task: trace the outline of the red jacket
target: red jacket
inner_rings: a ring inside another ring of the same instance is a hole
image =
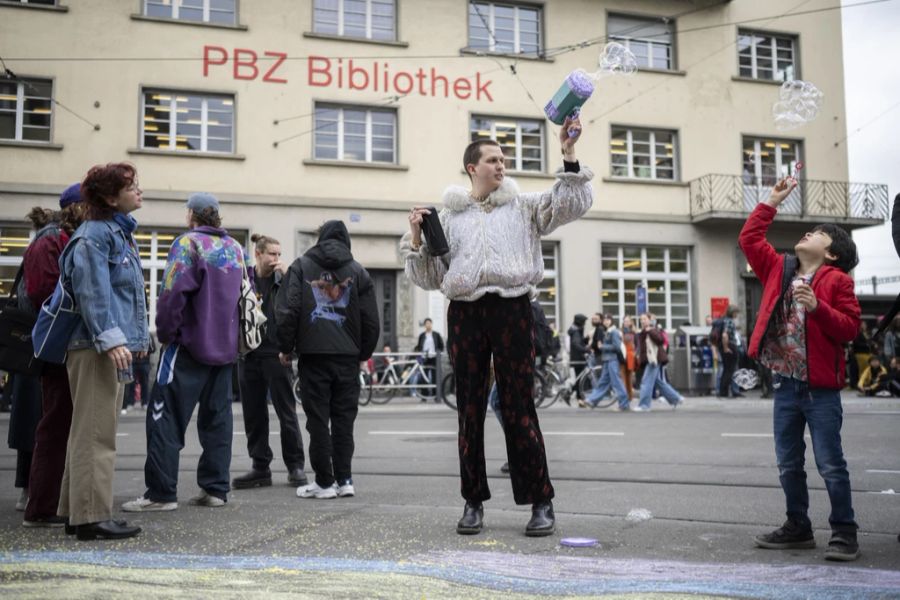
[[[824,265],[815,272],[811,285],[819,304],[815,311],[806,311],[806,342],[809,385],[814,388],[843,389],[845,382],[845,363],[843,346],[856,336],[860,325],[860,307],[854,291],[854,282],[848,274],[833,266]],[[759,357],[761,343],[769,327],[773,325],[773,314],[796,271],[798,259],[791,255],[778,254],[765,238],[766,231],[776,215],[776,209],[761,202],[750,215],[739,236],[739,244],[751,267],[764,286],[763,296],[749,347],[749,355],[754,358]]]
[[[59,258],[69,239],[69,235],[61,229],[49,230],[32,242],[26,250],[23,257],[24,275],[26,293],[34,309],[39,311],[45,300],[53,293],[60,275]]]

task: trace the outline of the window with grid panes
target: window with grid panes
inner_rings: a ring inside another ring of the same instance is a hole
[[[145,90],[143,95],[142,148],[176,151],[234,153],[234,97],[222,95],[203,95],[193,92],[158,90]]]
[[[767,199],[772,186],[781,178],[795,175],[797,163],[801,161],[801,143],[791,140],[744,137],[742,143],[742,176],[745,210],[752,211],[758,202]],[[780,213],[799,214],[802,209],[802,193],[799,187],[793,191],[779,208]]]
[[[530,171],[543,172],[544,121],[516,119],[495,118],[484,116],[473,116],[470,122],[470,138],[472,142],[482,139],[493,139],[499,143],[506,159],[506,165],[508,169],[519,171]]]
[[[674,70],[673,55],[673,38],[674,22],[652,17],[639,17],[627,15],[610,14],[607,22],[608,39],[622,44],[634,54],[638,67],[665,70]]]
[[[313,31],[319,33],[377,40],[396,41],[396,15],[395,0],[315,0],[313,11]]]
[[[468,21],[468,48],[474,50],[483,50],[499,53],[540,55],[542,51],[541,30],[542,11],[534,6],[488,2],[470,2]]]
[[[0,80],[0,139],[20,141],[49,142],[51,137],[52,97],[52,84],[51,80],[33,79],[4,79]]]
[[[316,159],[386,163],[396,163],[396,111],[392,109],[373,109],[358,107],[317,104],[315,110],[314,155]]]
[[[792,36],[778,35],[758,31],[740,30],[738,36],[738,43],[739,73],[741,77],[778,81],[789,81],[797,78],[797,39]]]
[[[237,0],[144,0],[144,16],[226,25],[237,25]]]
[[[630,128],[613,125],[611,131],[610,149],[611,165],[611,176],[619,177],[666,180],[673,181],[678,180],[676,131]]]
[[[558,321],[559,309],[559,272],[558,268],[559,262],[559,243],[551,241],[542,241],[541,246],[544,268],[543,280],[537,287],[538,295],[537,299],[542,308],[549,323],[554,323],[558,332],[560,325]]]
[[[648,308],[666,328],[673,329],[691,320],[691,304],[689,248],[680,247],[645,246],[602,244],[601,249],[601,311],[613,314],[619,323],[624,316],[636,316],[637,304],[636,285],[644,285],[647,290]]]

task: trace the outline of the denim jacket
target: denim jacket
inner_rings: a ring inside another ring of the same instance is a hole
[[[71,282],[77,308],[82,318],[70,339],[68,350],[92,348],[101,353],[123,344],[131,351],[146,351],[149,346],[148,317],[145,299],[143,274],[137,246],[132,237],[114,220],[85,221],[74,234],[61,260],[60,270]]]
[[[600,358],[602,362],[617,361],[618,357],[617,351],[621,351],[622,338],[621,334],[614,324],[613,326],[606,331],[603,342],[600,346],[601,354]]]

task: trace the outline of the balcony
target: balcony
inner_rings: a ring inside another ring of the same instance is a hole
[[[852,228],[876,225],[885,221],[889,215],[888,185],[833,181],[801,180],[800,185],[785,201],[779,209],[779,219],[802,221],[814,220],[834,222]],[[774,181],[763,180],[737,175],[708,174],[690,181],[690,207],[692,221],[696,223],[744,220],[759,202],[767,198]]]

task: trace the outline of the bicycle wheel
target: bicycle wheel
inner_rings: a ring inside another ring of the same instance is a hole
[[[599,380],[603,367],[598,365],[585,370],[584,376],[579,380],[580,389],[586,398],[592,391],[596,381]],[[610,406],[617,401],[613,394],[608,394],[597,402],[596,407],[601,408],[605,408]]]
[[[445,376],[441,385],[441,396],[444,403],[453,410],[457,410],[457,405],[455,387],[455,378],[454,373],[451,372]]]
[[[370,374],[364,371],[360,371],[360,386],[359,405],[364,406],[370,403],[372,396],[372,378]]]
[[[543,396],[542,401],[538,408],[547,408],[553,405],[560,397],[560,393],[563,383],[555,372],[546,372],[543,381]]]
[[[372,404],[381,405],[385,404],[391,400],[396,393],[396,389],[392,387],[385,388],[371,388],[373,393],[372,394],[370,400]],[[398,384],[398,379],[396,373],[392,370],[386,371],[382,380],[378,383],[379,385],[394,386]]]
[[[300,381],[299,377],[295,377],[294,382],[292,387],[295,398],[298,403],[301,403],[301,398]]]
[[[544,384],[544,378],[543,373],[535,372],[534,376],[533,395],[533,399],[536,408],[542,408],[546,399],[544,392],[545,385]]]

